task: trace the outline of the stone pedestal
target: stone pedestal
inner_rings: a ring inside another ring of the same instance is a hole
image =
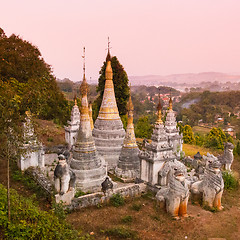
[[[62,195],[58,194],[55,195],[55,199],[56,203],[60,203],[62,201],[64,205],[70,205],[72,200],[74,197],[74,190],[71,190],[66,193]]]

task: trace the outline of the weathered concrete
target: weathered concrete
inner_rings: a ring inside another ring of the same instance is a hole
[[[68,207],[71,209],[80,209],[86,207],[92,206],[96,206],[100,204],[104,204],[108,202],[114,193],[115,194],[119,194],[124,197],[135,197],[139,196],[144,192],[146,191],[146,184],[142,183],[140,184],[131,184],[123,187],[117,188],[112,191],[108,191],[105,196],[102,192],[98,192],[78,197],[73,199],[71,205]]]

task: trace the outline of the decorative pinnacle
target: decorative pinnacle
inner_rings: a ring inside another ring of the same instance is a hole
[[[111,61],[110,48],[111,50],[109,38],[108,36],[108,48],[107,49],[108,51],[106,59],[106,63],[108,61]]]
[[[129,111],[133,111],[134,109],[134,108],[131,97],[131,83],[130,85],[130,89],[129,94],[130,92],[129,96],[129,100],[127,104],[127,110]]]
[[[85,74],[85,46],[83,49],[84,55],[82,56],[84,60],[83,61],[83,79],[82,83],[80,87],[80,91],[82,95],[82,96],[87,95],[88,89],[88,85],[86,81]]]
[[[76,92],[75,94],[74,99],[75,107],[77,105],[77,101]]]
[[[83,74],[85,79],[85,46],[83,49],[83,57],[82,55],[83,61]]]
[[[160,100],[160,86],[159,89],[159,102],[157,108],[158,112],[157,110],[157,122],[155,123],[159,123],[162,124],[163,123],[161,117],[162,119],[162,112],[161,114],[162,106]]]
[[[169,106],[169,110],[172,110],[172,89],[170,89],[170,93]]]

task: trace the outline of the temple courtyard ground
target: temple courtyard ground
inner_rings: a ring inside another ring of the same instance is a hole
[[[161,240],[172,240],[191,239],[202,240],[214,238],[221,238],[229,240],[240,240],[240,189],[230,191],[225,190],[223,195],[222,202],[224,210],[220,212],[211,212],[203,209],[199,206],[189,201],[188,210],[189,217],[178,221],[174,220],[162,209],[158,207],[153,195],[149,193],[145,194],[141,197],[134,199],[127,199],[124,206],[116,207],[110,205],[87,208],[67,214],[67,221],[83,236],[89,236],[83,239],[109,240],[126,239]],[[17,190],[22,196],[30,196],[36,192],[26,188],[21,182],[11,179],[11,187]],[[0,159],[1,168],[0,169],[0,182],[6,185],[6,162]],[[46,210],[52,209],[50,203],[43,198],[38,198],[38,202],[41,209]],[[234,160],[233,167],[234,173],[237,177],[240,172],[240,158]],[[188,146],[185,146],[185,151],[187,150]]]

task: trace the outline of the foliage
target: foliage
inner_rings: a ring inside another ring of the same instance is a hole
[[[124,223],[131,223],[133,219],[132,216],[128,215],[124,217],[120,220]]]
[[[195,140],[195,144],[199,146],[203,146],[205,141],[205,137],[202,135],[198,133],[195,133],[194,136]]]
[[[233,111],[233,109],[239,106],[240,98],[240,91],[222,92],[213,92],[205,91],[202,93],[191,93],[187,94],[182,98],[181,102],[183,103],[188,102],[194,99],[200,100],[192,104],[189,108],[185,108],[181,110],[181,115],[185,116],[188,124],[193,125],[197,125],[199,120],[201,120],[205,123],[213,123],[217,120],[217,116],[221,116],[224,120],[225,125],[229,121],[231,122],[235,117],[232,113],[229,118],[228,112]],[[234,120],[235,122],[238,120]]]
[[[152,134],[153,127],[150,123],[149,118],[148,116],[144,116],[140,117],[135,125],[135,134],[137,138],[145,138],[150,139]]]
[[[116,100],[119,112],[120,115],[124,115],[128,112],[127,111],[126,107],[129,96],[128,77],[123,67],[119,62],[116,56],[115,56],[111,58],[111,64],[113,72],[113,81]],[[97,116],[100,108],[103,96],[105,84],[105,79],[106,61],[105,61],[99,73],[100,75],[98,82],[97,92],[99,93],[99,96],[95,101],[93,105],[93,111],[97,112],[94,112],[94,116]]]
[[[123,206],[125,203],[124,199],[118,192],[117,194],[113,194],[111,198],[110,199],[110,204],[115,207]]]
[[[13,34],[9,37],[4,36],[0,38],[0,82],[1,88],[10,88],[11,91],[18,103],[18,111],[22,114],[29,109],[34,114],[40,118],[45,119],[57,119],[60,123],[65,124],[70,116],[70,109],[67,101],[59,89],[56,82],[55,78],[52,74],[50,65],[46,64],[40,53],[39,49],[28,42]],[[4,92],[0,92],[0,98],[5,98]]]
[[[193,144],[195,141],[194,135],[192,129],[190,125],[185,125],[183,129],[183,139],[184,143],[191,144]]]
[[[234,190],[238,188],[238,181],[233,175],[231,172],[224,171],[222,174],[224,182],[224,188],[230,190]]]
[[[240,141],[238,141],[237,144],[234,149],[234,155],[236,155],[240,156]]]
[[[46,197],[46,192],[37,184],[36,183],[26,172],[23,173],[19,170],[17,170],[12,173],[12,178],[16,181],[20,181],[28,190],[32,191],[36,194],[38,198],[44,196]]]
[[[82,196],[86,195],[90,193],[88,190],[88,192],[84,192],[80,189],[79,188],[76,192],[74,197],[77,198],[81,196]]]
[[[121,116],[121,120],[123,124],[123,127],[126,131],[128,118],[126,113],[125,115],[121,115],[120,118]]]
[[[57,216],[55,216],[53,212],[48,212],[39,210],[39,209],[30,198],[25,198],[19,195],[15,190],[11,190],[11,200],[12,204],[11,215],[11,222],[8,222],[7,213],[7,192],[4,186],[0,184],[0,224],[3,228],[5,237],[8,239],[60,239],[78,239],[77,232],[71,229],[69,225],[63,220],[60,221]]]
[[[227,140],[227,138],[225,134],[221,128],[214,128],[216,127],[212,128],[208,135],[207,133],[205,144],[206,147],[210,147],[218,149],[224,149],[224,142],[228,141]]]
[[[139,203],[134,203],[131,207],[132,210],[136,211],[140,211],[140,210],[142,207],[143,206]]]
[[[111,228],[104,231],[104,233],[108,235],[108,236],[112,236],[117,237],[121,239],[139,239],[137,234],[138,233],[130,229],[123,227],[114,227],[116,228]]]
[[[60,203],[56,203],[54,202],[52,206],[53,211],[56,216],[57,216],[60,221],[62,221],[66,219],[66,214],[62,200]]]

